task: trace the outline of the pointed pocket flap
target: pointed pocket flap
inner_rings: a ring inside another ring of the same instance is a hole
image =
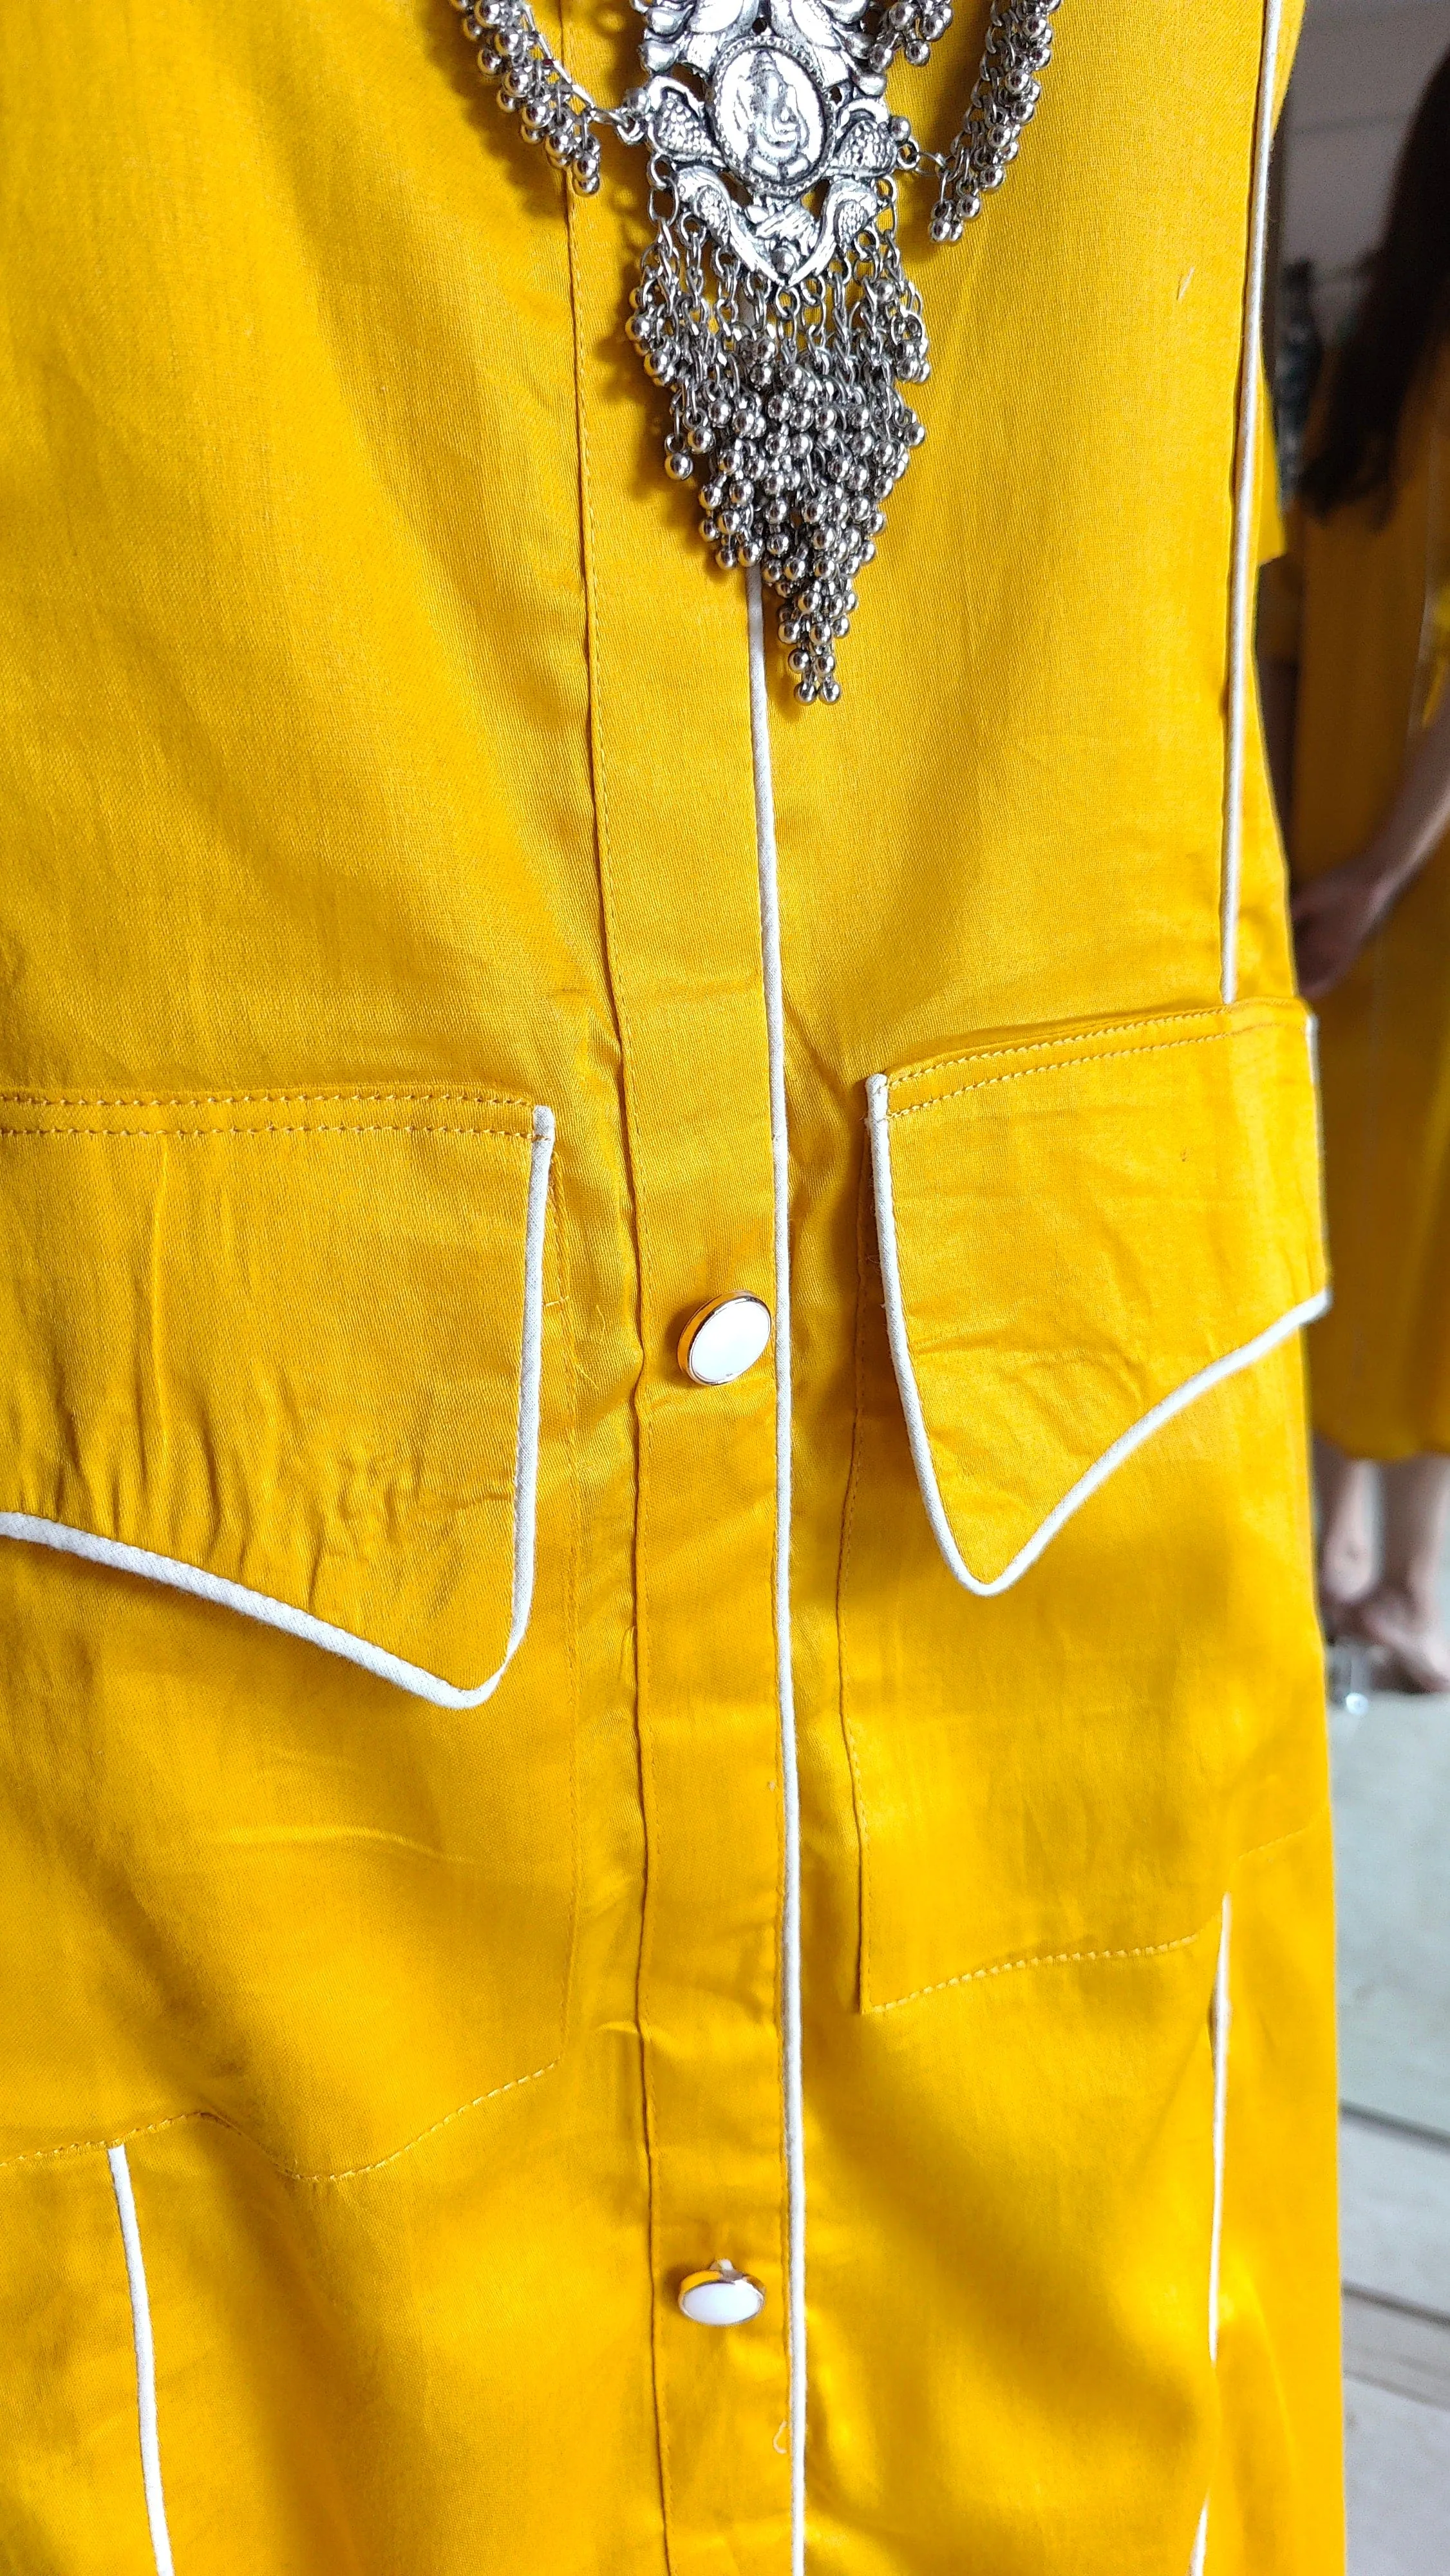
[[[9,1101],[0,1112],[0,1357],[4,1363],[6,1438],[0,1469],[0,1536],[48,1545],[191,1591],[301,1636],[443,1706],[473,1706],[490,1695],[525,1633],[533,1582],[551,1115],[510,1098],[430,1092]]]
[[[1325,1304],[1316,1112],[1308,1017],[1297,1003],[1252,1003],[996,1044],[952,1061],[873,1078],[868,1086],[879,1248],[893,1358],[923,1498],[950,1569],[973,1592],[1000,1592],[1024,1573],[1075,1509],[1152,1432],[1221,1378],[1251,1363]]]

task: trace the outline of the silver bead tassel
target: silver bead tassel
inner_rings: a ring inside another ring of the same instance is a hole
[[[962,125],[946,158],[931,224],[932,237],[939,242],[955,241],[980,211],[983,197],[1000,187],[1040,96],[1039,74],[1049,63],[1053,44],[1052,20],[1060,0],[996,0],[985,40],[983,60]]]
[[[841,696],[836,653],[858,604],[855,585],[885,524],[884,503],[926,432],[898,387],[922,384],[931,370],[919,296],[902,269],[895,238],[896,180],[928,160],[881,96],[897,54],[919,66],[952,23],[951,0],[640,0],[646,82],[613,111],[599,109],[550,51],[525,0],[452,0],[500,103],[584,194],[600,185],[600,125],[650,150],[652,239],[644,252],[628,330],[652,378],[667,393],[666,470],[698,489],[701,534],[722,567],[756,566],[778,602],[778,628],[799,699],[832,703]],[[930,229],[937,240],[955,240],[1003,178],[1039,96],[1058,0],[994,0],[981,66],[961,129],[944,161]]]
[[[855,583],[884,524],[882,505],[925,433],[897,385],[924,381],[929,372],[927,339],[916,292],[903,272],[893,236],[893,183],[878,182],[880,216],[800,288],[771,284],[710,237],[703,222],[674,200],[666,170],[655,163],[655,239],[646,248],[629,328],[651,377],[669,391],[668,471],[698,485],[702,535],[722,566],[756,565],[779,603],[779,631],[800,700],[832,703],[840,696],[835,654],[857,604]]]

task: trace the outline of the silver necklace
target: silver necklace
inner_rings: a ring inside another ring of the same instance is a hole
[[[701,534],[723,567],[756,566],[779,602],[778,628],[801,701],[837,701],[836,651],[857,605],[855,582],[885,524],[882,505],[926,431],[897,386],[922,384],[931,370],[919,296],[903,269],[895,240],[897,174],[933,167],[939,176],[930,229],[934,241],[954,242],[1003,178],[1037,102],[1059,0],[994,0],[979,74],[960,130],[945,156],[927,152],[882,97],[895,54],[919,67],[952,21],[951,0],[633,0],[646,21],[641,53],[648,78],[611,111],[589,99],[544,41],[527,0],[452,0],[500,103],[584,195],[600,186],[601,127],[649,151],[651,227],[628,329],[651,378],[668,392],[667,472],[698,487]]]

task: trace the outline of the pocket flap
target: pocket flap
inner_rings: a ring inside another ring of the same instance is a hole
[[[9,1101],[0,1113],[0,1344],[7,1419],[0,1534],[53,1546],[187,1589],[301,1636],[443,1706],[472,1707],[491,1694],[524,1634],[532,1595],[547,1207],[553,1120],[515,1099],[430,1092]]]
[[[1311,1025],[1298,1003],[1255,1003],[994,1045],[951,1061],[871,1079],[868,1087],[878,1233],[891,1348],[921,1489],[943,1553],[958,1580],[977,1593],[1001,1592],[1029,1567],[1070,1515],[1144,1438],[1221,1378],[1256,1359],[1325,1305]]]

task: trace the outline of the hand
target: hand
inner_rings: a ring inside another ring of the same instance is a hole
[[[1317,1000],[1331,991],[1346,976],[1390,908],[1396,890],[1377,863],[1364,855],[1319,875],[1297,889],[1290,904],[1300,991],[1306,1000]]]

